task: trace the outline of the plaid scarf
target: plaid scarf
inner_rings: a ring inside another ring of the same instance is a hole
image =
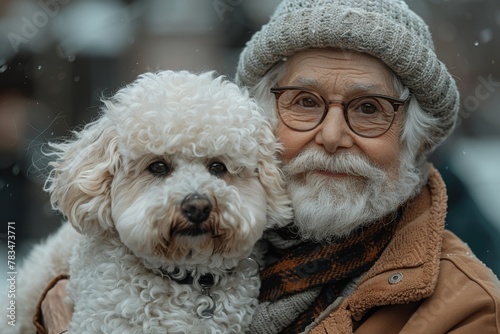
[[[280,333],[284,334],[301,332],[319,316],[329,305],[333,303],[346,285],[353,279],[366,272],[376,261],[391,239],[401,215],[401,210],[398,210],[396,217],[392,216],[388,222],[379,222],[357,229],[347,237],[331,243],[321,243],[305,242],[289,250],[275,263],[267,267],[261,271],[262,286],[259,298],[261,302],[274,302],[288,296],[305,291],[312,288],[321,288],[321,292],[310,308],[298,316],[296,320]],[[277,232],[283,236],[283,230]]]

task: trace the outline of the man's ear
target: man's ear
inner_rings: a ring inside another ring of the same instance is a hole
[[[97,234],[114,226],[111,216],[111,200],[110,195],[111,183],[120,163],[120,159],[117,148],[118,137],[114,126],[107,116],[103,115],[100,119],[87,125],[82,131],[74,134],[75,138],[65,142],[48,144],[54,150],[46,154],[50,157],[56,157],[49,165],[53,167],[43,189],[50,193],[52,206],[66,216],[77,231],[84,234]]]

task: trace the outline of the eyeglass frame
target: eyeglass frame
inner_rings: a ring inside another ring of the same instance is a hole
[[[347,126],[356,134],[365,138],[376,138],[385,134],[391,127],[394,122],[397,113],[400,107],[403,106],[409,102],[413,95],[411,91],[406,99],[403,100],[381,94],[374,94],[358,96],[346,102],[339,100],[327,100],[315,90],[299,86],[278,86],[270,88],[270,92],[274,94],[276,99],[276,106],[278,114],[283,124],[287,127],[298,132],[306,132],[311,131],[318,127],[324,120],[332,104],[339,104],[343,106],[343,113]],[[288,90],[295,90],[307,92],[317,95],[322,99],[325,105],[325,109],[321,118],[315,126],[306,130],[297,129],[288,125],[284,120],[279,110],[279,105],[278,101],[282,94]],[[364,98],[370,98],[368,97],[380,98],[384,99],[391,104],[394,110],[391,121],[387,128],[383,133],[373,136],[369,136],[358,133],[351,125],[348,118],[348,107],[353,101]]]

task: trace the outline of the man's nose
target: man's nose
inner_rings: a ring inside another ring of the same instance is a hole
[[[336,104],[331,104],[325,118],[318,128],[318,132],[316,134],[315,140],[318,145],[323,146],[326,151],[330,153],[333,153],[341,148],[350,148],[353,144],[353,137],[354,133],[350,129],[344,117],[342,105]]]

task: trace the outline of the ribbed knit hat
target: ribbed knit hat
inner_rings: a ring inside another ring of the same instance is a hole
[[[437,59],[431,35],[425,22],[409,8],[403,0],[285,0],[278,7],[268,23],[252,37],[240,55],[235,81],[240,85],[250,87],[257,83],[273,65],[285,58],[305,49],[330,47],[358,51],[371,55],[381,60],[400,77],[405,86],[409,87],[424,110],[438,119],[438,123],[426,145],[427,150],[431,150],[448,136],[455,124],[459,108],[459,93],[454,80],[443,63]]]

